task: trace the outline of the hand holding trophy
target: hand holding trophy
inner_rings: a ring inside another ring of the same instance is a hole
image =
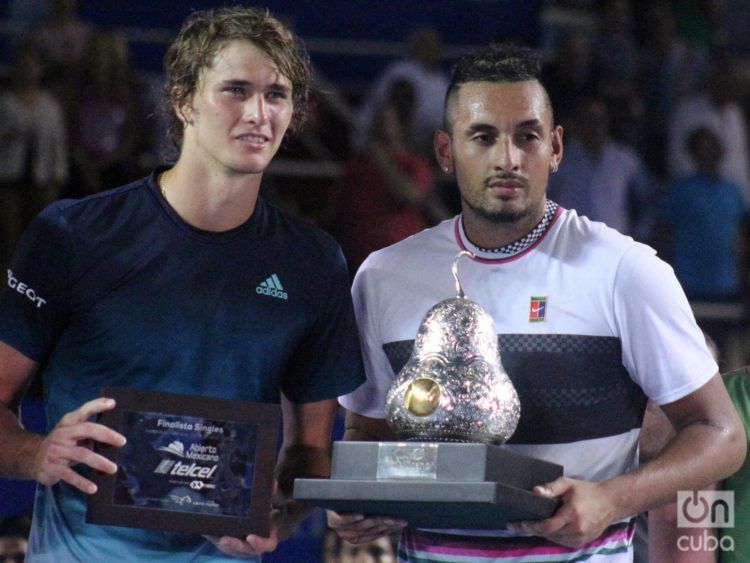
[[[506,522],[550,517],[557,505],[557,500],[540,497],[531,492],[534,486],[552,481],[562,475],[562,466],[511,452],[500,446],[511,437],[517,426],[521,411],[518,395],[502,364],[492,319],[479,305],[465,296],[457,272],[458,259],[470,253],[463,251],[455,257],[453,267],[457,296],[438,303],[427,312],[419,327],[411,357],[392,383],[385,404],[385,419],[402,442],[335,442],[331,479],[296,479],[294,495],[296,499],[310,501],[338,512],[353,512],[401,517],[416,527],[500,529]]]

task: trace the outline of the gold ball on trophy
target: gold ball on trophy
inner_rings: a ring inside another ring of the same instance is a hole
[[[420,378],[409,383],[404,395],[404,405],[408,411],[417,416],[426,416],[433,413],[437,409],[439,405],[441,393],[441,387],[435,380],[428,378]]]

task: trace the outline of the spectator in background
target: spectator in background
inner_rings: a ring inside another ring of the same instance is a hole
[[[750,55],[750,34],[747,32],[750,27],[750,3],[745,0],[719,0],[714,2],[716,17],[719,23],[719,32],[722,38],[722,42],[730,51],[746,55]]]
[[[624,234],[633,235],[637,240],[647,241],[652,235],[654,219],[652,212],[655,188],[639,155],[630,147],[612,139],[610,134],[608,109],[603,100],[593,97],[583,101],[572,124],[565,149],[565,155],[556,174],[549,176],[549,197],[564,207],[573,209],[595,221],[601,221]]]
[[[599,31],[594,42],[595,64],[598,75],[600,93],[606,97],[619,97],[623,95],[628,95],[635,90],[637,74],[637,49],[633,26],[633,16],[630,4],[627,0],[603,0],[600,5],[599,20]]]
[[[47,16],[42,24],[30,33],[30,38],[34,45],[38,48],[46,66],[45,80],[48,87],[62,100],[66,99],[79,70],[86,46],[93,29],[92,25],[82,20],[76,15],[78,7],[78,0],[48,0]]]
[[[596,80],[596,93],[606,101],[612,116],[612,136],[635,147],[640,139],[640,132],[643,115],[642,101],[637,92],[638,53],[635,36],[632,8],[629,0],[602,0],[599,9],[599,30],[593,42],[594,59],[593,63]]]
[[[365,151],[358,154],[346,167],[333,199],[338,202],[337,235],[352,274],[370,253],[399,241],[428,227],[431,220],[436,221],[447,216],[432,197],[433,185],[429,164],[426,158],[410,149],[405,139],[415,106],[415,95],[411,83],[397,80],[391,87],[389,94],[375,116]]]
[[[138,144],[137,91],[129,61],[128,45],[121,34],[110,31],[96,31],[91,37],[84,55],[81,75],[76,87],[70,108],[71,149],[75,184],[80,191],[76,196],[97,192],[104,187],[126,183],[138,176],[136,164],[136,151]]]
[[[544,83],[548,85],[548,91],[552,104],[555,109],[555,118],[564,128],[568,127],[578,109],[581,100],[594,95],[594,77],[592,64],[593,56],[591,49],[591,41],[588,35],[582,31],[572,31],[563,38],[558,47],[554,60],[544,68]]]
[[[726,180],[736,183],[741,189],[745,201],[750,203],[750,171],[746,119],[738,102],[742,93],[738,66],[735,60],[717,57],[712,60],[712,66],[705,91],[686,98],[675,108],[668,133],[669,137],[669,172],[672,180],[697,170],[697,163],[689,152],[687,140],[693,131],[699,127],[705,127],[711,130],[717,138],[721,140],[723,150],[717,173]]]
[[[57,198],[60,188],[68,177],[67,145],[62,111],[54,97],[41,86],[44,66],[36,50],[28,44],[21,44],[14,53],[10,73],[10,86],[8,90],[0,94],[0,265],[6,264],[18,237],[25,224],[47,204]]]
[[[741,291],[740,265],[743,261],[738,256],[742,223],[747,211],[739,186],[721,177],[719,168],[725,145],[709,127],[700,127],[690,132],[686,142],[686,149],[692,160],[692,166],[696,171],[681,177],[668,186],[662,208],[662,217],[669,234],[667,260],[672,266],[688,297],[692,299],[726,300],[739,298]]]
[[[0,521],[0,563],[22,563],[25,559],[31,522],[27,516],[12,516]]]
[[[441,49],[438,33],[434,29],[422,28],[414,31],[408,39],[408,58],[396,61],[387,67],[383,74],[376,82],[369,96],[362,105],[360,113],[360,129],[354,140],[355,150],[362,150],[365,146],[377,114],[391,93],[394,83],[401,81],[407,81],[413,88],[415,101],[414,113],[407,124],[409,133],[406,143],[429,158],[432,156],[432,141],[435,129],[442,127],[443,101],[448,84],[447,75],[439,68]]]
[[[685,38],[689,38],[692,43],[708,54],[718,43],[721,25],[719,8],[724,0],[669,0],[674,11],[680,36]]]
[[[674,107],[681,98],[693,94],[700,88],[707,69],[707,61],[703,52],[677,37],[675,17],[668,3],[662,1],[650,5],[647,9],[644,44],[639,56],[639,90],[643,97],[646,110],[645,120],[649,125],[647,134],[643,136],[643,153],[650,170],[661,177],[666,177],[666,158],[667,132]]]

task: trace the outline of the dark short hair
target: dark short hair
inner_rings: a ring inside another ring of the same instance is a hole
[[[165,55],[166,87],[169,120],[168,131],[170,139],[177,149],[181,147],[183,135],[183,125],[172,108],[173,103],[179,107],[188,101],[195,92],[202,72],[213,64],[214,56],[232,40],[247,40],[263,51],[278,66],[280,73],[290,80],[292,87],[293,114],[289,129],[292,133],[298,129],[304,120],[311,79],[309,56],[299,39],[265,9],[235,6],[193,12],[185,22]]]
[[[470,82],[520,82],[534,80],[541,82],[542,66],[542,54],[534,49],[509,43],[491,44],[488,48],[461,57],[454,66],[445,99],[444,108],[444,128],[448,130],[447,114],[449,102],[458,91],[461,85]],[[545,88],[545,94],[551,114],[551,104]]]

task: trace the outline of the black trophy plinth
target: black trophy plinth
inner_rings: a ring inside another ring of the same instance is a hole
[[[513,453],[499,446],[476,443],[391,442],[335,442],[331,479],[296,479],[294,487],[294,497],[342,513],[352,512],[375,515],[386,515],[403,518],[413,526],[426,528],[499,529],[511,521],[540,519],[552,516],[559,502],[530,492],[534,486],[552,481],[562,475],[563,469],[560,465]]]

